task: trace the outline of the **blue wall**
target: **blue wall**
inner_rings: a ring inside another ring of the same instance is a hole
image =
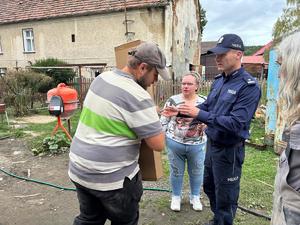
[[[275,134],[276,127],[277,109],[277,103],[279,87],[279,75],[278,77],[279,69],[279,65],[276,63],[277,57],[276,51],[274,49],[270,51],[269,65],[268,69],[267,90],[267,101],[266,118],[266,122],[265,131],[266,135],[271,134]]]

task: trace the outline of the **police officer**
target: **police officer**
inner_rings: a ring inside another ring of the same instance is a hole
[[[179,113],[193,117],[207,125],[206,133],[208,138],[204,174],[204,190],[210,201],[211,210],[214,212],[214,218],[206,224],[216,225],[229,225],[233,224],[233,220],[236,212],[238,201],[240,186],[241,171],[244,158],[244,147],[245,139],[249,138],[249,131],[251,120],[257,108],[261,96],[261,92],[257,81],[240,65],[244,50],[244,46],[240,37],[235,34],[224,34],[218,41],[216,47],[208,50],[207,54],[215,54],[215,59],[218,69],[223,72],[216,76],[206,101],[196,107],[185,105],[179,107]]]

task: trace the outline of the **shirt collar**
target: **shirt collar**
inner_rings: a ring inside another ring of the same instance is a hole
[[[224,72],[222,74],[224,80],[227,81],[231,79],[234,79],[235,78],[240,74],[244,72],[244,68],[242,67],[234,71],[228,75],[226,76]]]
[[[132,74],[126,73],[123,71],[119,69],[114,69],[113,71],[118,75],[124,77],[134,80],[135,80],[134,76]]]

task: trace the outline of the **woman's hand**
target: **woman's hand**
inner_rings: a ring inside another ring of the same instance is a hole
[[[177,116],[178,112],[179,112],[177,108],[174,106],[168,106],[166,107],[161,111],[161,115],[166,116],[164,117],[168,117]]]

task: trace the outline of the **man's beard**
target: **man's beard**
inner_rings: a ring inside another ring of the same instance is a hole
[[[145,73],[141,78],[137,80],[137,82],[142,88],[146,90],[148,86],[146,83],[145,75],[146,77],[147,75],[147,73]]]

